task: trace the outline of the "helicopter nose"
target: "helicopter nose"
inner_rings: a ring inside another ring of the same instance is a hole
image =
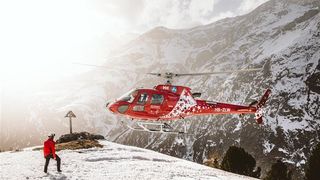
[[[117,105],[116,107],[115,103],[112,103],[108,102],[106,106],[111,112],[116,113]]]

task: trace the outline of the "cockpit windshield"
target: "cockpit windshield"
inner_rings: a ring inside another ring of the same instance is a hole
[[[134,89],[130,91],[125,94],[116,100],[119,101],[125,101],[131,103],[132,103],[136,96],[137,96],[138,92],[138,90],[136,89]]]

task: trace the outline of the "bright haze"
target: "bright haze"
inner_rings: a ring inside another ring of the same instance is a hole
[[[155,0],[107,0],[57,0],[53,1],[45,0],[12,0],[10,1],[2,1],[0,5],[1,31],[0,29],[1,43],[1,76],[3,80],[22,84],[26,82],[31,83],[37,83],[50,80],[81,71],[84,67],[77,67],[71,62],[83,62],[95,64],[100,64],[105,61],[110,50],[157,26],[163,26],[169,28],[189,28],[200,25],[211,23],[222,18],[240,15],[248,12],[267,0],[203,0],[199,1],[193,0],[163,0],[159,1]]]
[[[73,64],[74,63],[101,64],[107,62],[109,52],[155,27],[160,26],[176,29],[183,29],[211,23],[223,18],[236,16],[247,13],[267,0],[203,0],[199,1],[193,0],[70,0],[11,0],[0,2],[0,50],[0,110],[1,120],[5,117],[2,113],[17,113],[23,104],[22,102],[27,102],[35,92],[39,92],[39,87],[42,88],[54,81],[58,82],[64,78],[90,70],[90,68]],[[1,131],[5,128],[1,121]]]

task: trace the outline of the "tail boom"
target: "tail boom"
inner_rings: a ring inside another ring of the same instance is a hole
[[[257,123],[260,124],[262,123],[262,106],[264,106],[271,92],[268,88],[259,102],[252,103],[247,106],[243,105],[239,105],[224,103],[208,101],[204,100],[194,99],[189,91],[183,92],[178,102],[172,110],[167,114],[158,118],[162,120],[169,120],[180,119],[197,115],[205,115],[228,114],[255,114],[256,116]]]
[[[255,114],[255,117],[258,124],[262,124],[262,117],[263,115],[262,108],[265,104],[268,99],[271,92],[271,90],[267,89],[262,97],[258,102],[253,105],[252,104],[248,106],[229,104],[225,103],[213,102],[201,100],[195,100],[197,101],[197,105],[191,108],[186,112],[186,113],[188,117],[188,114],[196,115],[200,115],[221,114]]]
[[[197,100],[197,106],[190,110],[196,115],[213,114],[254,114],[256,111],[256,107],[252,106],[246,106],[238,105],[223,103],[216,103],[208,102],[200,100]]]

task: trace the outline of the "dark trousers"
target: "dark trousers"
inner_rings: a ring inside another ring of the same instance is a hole
[[[52,158],[53,160],[53,155],[51,154],[47,155],[45,158],[46,160],[44,168],[44,172],[47,173],[47,169],[49,164],[50,159]],[[60,157],[57,155],[56,156],[57,166],[57,170],[60,171],[60,167],[61,161]]]

